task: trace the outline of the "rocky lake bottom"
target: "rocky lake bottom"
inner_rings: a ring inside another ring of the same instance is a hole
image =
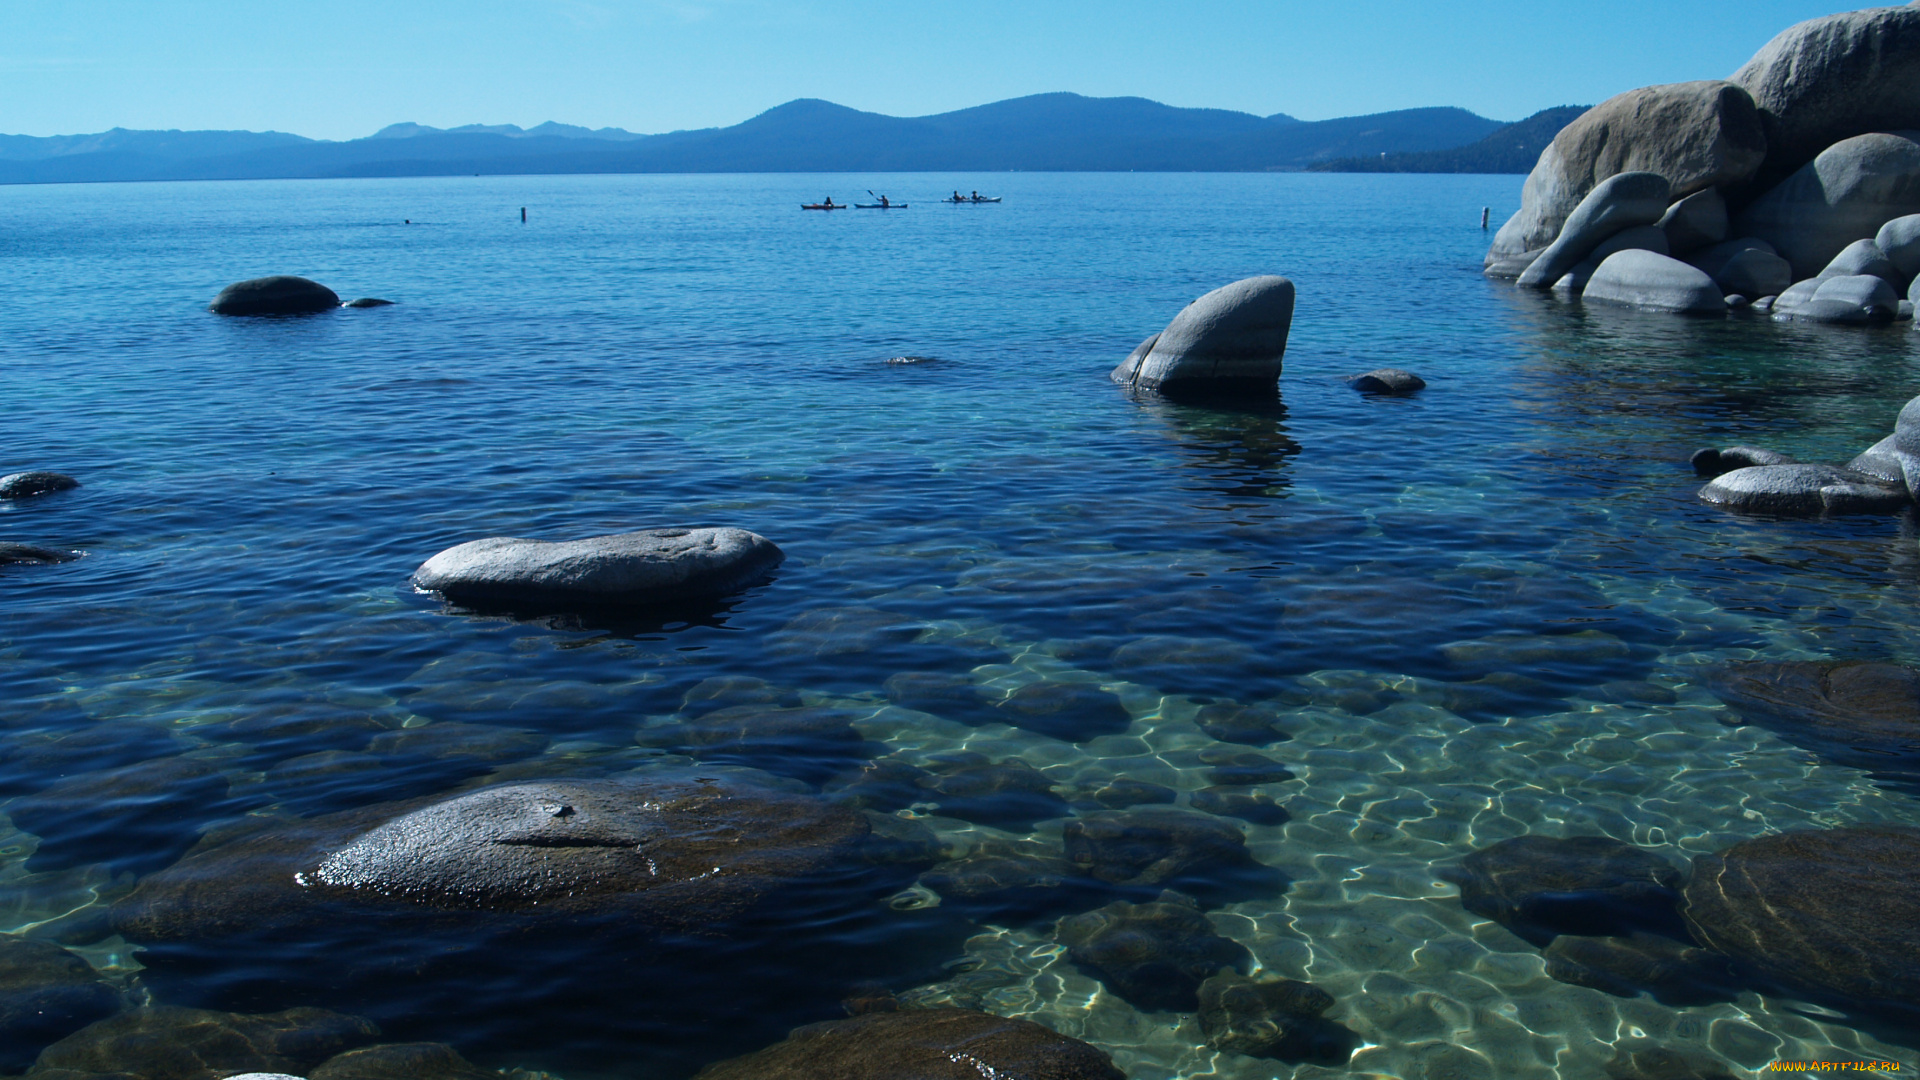
[[[444,1041],[485,1069],[542,1070],[569,1080],[683,1077],[873,998],[1025,1018],[1099,1047],[1129,1077],[1581,1078],[1619,1074],[1621,1055],[1665,1049],[1703,1077],[1797,1059],[1920,1063],[1910,1027],[1752,985],[1680,1001],[1556,980],[1543,946],[1461,903],[1460,860],[1513,837],[1611,837],[1680,869],[1742,841],[1799,829],[1920,825],[1913,759],[1866,757],[1727,704],[1726,679],[1756,662],[1920,662],[1920,525],[1909,515],[1787,521],[1735,516],[1698,501],[1693,450],[1752,443],[1812,461],[1844,461],[1884,436],[1920,381],[1913,326],[1835,327],[1590,309],[1483,279],[1480,207],[1512,212],[1519,176],[1010,174],[1003,177],[511,177],[3,188],[0,257],[17,297],[0,315],[1,470],[58,469],[82,487],[0,504],[0,539],[85,553],[66,564],[0,567],[0,931],[82,956],[119,1002],[265,1013],[313,1005],[372,1020],[390,1041]],[[222,923],[219,897],[189,890],[146,909],[181,856],[508,782],[603,781],[671,773],[854,811],[891,846],[870,872],[823,880],[774,923],[717,943],[694,934],[624,951],[616,921],[504,929],[356,918],[234,943],[189,928]],[[663,613],[543,615],[466,611],[410,587],[413,568],[444,547],[489,535],[568,539],[662,525],[739,525],[779,543],[788,559],[769,582],[722,601]],[[1198,1012],[1091,970],[1065,923],[1119,900],[1189,925],[1185,897],[1245,973],[1306,981],[1330,995],[1350,1061],[1284,1061],[1212,1048]],[[1215,409],[1127,396],[1106,372],[1196,295],[1259,272],[1293,278],[1299,301],[1277,402]],[[1250,860],[1194,858],[1185,874],[1076,878],[1075,848],[1112,816],[1175,814],[1194,833],[1238,832]],[[218,319],[204,305],[231,280],[294,273],[395,306],[283,319]],[[914,205],[901,213],[802,214],[798,203],[874,189]],[[1413,397],[1359,395],[1343,377],[1390,365],[1427,380]],[[21,1073],[47,1041],[0,1031],[0,1072]],[[999,206],[933,206],[949,187],[1005,196]]]

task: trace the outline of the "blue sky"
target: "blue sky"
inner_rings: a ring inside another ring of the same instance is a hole
[[[320,138],[356,138],[398,120],[428,124],[565,122],[649,132],[732,124],[794,97],[816,97],[891,115],[923,115],[1031,93],[1062,90],[1316,119],[1430,105],[1455,105],[1507,121],[1559,104],[1588,104],[1639,85],[1728,75],[1781,28],[1855,5],[1786,0],[1609,0],[1584,4],[1513,0],[1445,4],[1424,0],[1187,0],[1182,4],[1141,0],[466,0],[0,0],[0,132],[39,135],[100,131],[110,127],[275,129]]]

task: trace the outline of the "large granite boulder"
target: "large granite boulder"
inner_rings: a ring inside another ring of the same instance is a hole
[[[1920,829],[1883,825],[1783,833],[1742,841],[1721,852],[1697,858],[1683,894],[1686,924],[1700,943],[1732,958],[1739,967],[1777,984],[1851,1008],[1920,1018]]]
[[[1662,229],[1648,224],[1625,229],[1604,240],[1553,284],[1554,291],[1574,295],[1581,294],[1600,264],[1616,252],[1624,250],[1643,250],[1662,255],[1670,254],[1667,235]]]
[[[337,1054],[373,1042],[380,1029],[365,1019],[314,1008],[296,1008],[277,1013],[241,1014],[156,1005],[127,1012],[94,1023],[47,1047],[26,1075],[47,1080],[73,1080],[77,1077],[111,1077],[121,1080],[219,1080],[248,1072],[305,1076],[310,1069]]]
[[[784,885],[829,869],[865,839],[871,826],[858,811],[743,781],[664,770],[639,776],[598,780],[515,783],[487,788],[404,812],[375,807],[290,823],[196,852],[166,870],[149,876],[112,911],[115,927],[139,942],[207,941],[273,927],[295,927],[347,917],[375,923],[381,914],[422,913],[438,924],[448,912],[546,922],[619,911],[632,926],[691,930],[749,912]]]
[[[1777,319],[1861,325],[1894,321],[1901,297],[1888,282],[1879,276],[1861,274],[1829,276],[1812,279],[1818,283],[1809,296],[1795,296],[1792,288],[1780,296],[1787,304],[1776,301],[1773,317]]]
[[[1519,276],[1516,282],[1522,287],[1549,288],[1605,240],[1626,229],[1657,223],[1669,205],[1671,182],[1657,173],[1641,171],[1616,174],[1597,184],[1567,216],[1557,237]]]
[[[1667,238],[1668,254],[1682,255],[1723,242],[1728,238],[1729,218],[1726,203],[1718,188],[1708,188],[1680,199],[1672,204],[1656,225]]]
[[[459,603],[592,606],[607,605],[639,606],[727,595],[760,581],[785,558],[780,549],[762,536],[739,528],[665,528],[561,542],[497,537],[468,542],[440,552],[421,565],[412,578],[416,586]]]
[[[1836,466],[1816,464],[1786,464],[1741,468],[1722,474],[1700,489],[1699,497],[1706,502],[1736,511],[1790,517],[1815,517],[1863,513],[1896,513],[1911,501],[1905,488],[1889,484],[1876,477]]]
[[[1068,958],[1129,1003],[1143,1010],[1192,1012],[1199,1008],[1198,992],[1202,983],[1223,969],[1244,973],[1253,958],[1244,946],[1220,935],[1192,899],[1170,891],[1154,901],[1137,904],[1121,901],[1060,921],[1055,934],[1068,949]]]
[[[1239,396],[1272,397],[1280,374],[1295,304],[1295,286],[1287,278],[1269,275],[1244,279],[1215,290],[1193,301],[1159,333],[1112,372],[1111,379],[1134,389],[1197,397]]]
[[[1910,280],[1920,275],[1920,214],[1912,214],[1892,219],[1884,224],[1874,237],[1875,246],[1879,249],[1905,278]]]
[[[1858,135],[1920,126],[1920,9],[1909,5],[1844,12],[1799,23],[1778,34],[1730,79],[1750,95],[1766,138],[1766,161],[1754,177],[1751,189],[1760,192],[1801,167],[1836,142]]]
[[[1584,836],[1561,838],[1521,835],[1470,853],[1456,866],[1442,867],[1439,876],[1458,885],[1463,908],[1502,924],[1522,938],[1540,946],[1560,934],[1589,935],[1625,934],[1638,929],[1664,933],[1677,927],[1675,911],[1682,876],[1668,862],[1655,854],[1606,837]]]
[[[1884,253],[1875,240],[1863,239],[1852,242],[1837,255],[1817,274],[1819,278],[1866,275],[1881,278],[1897,289],[1903,288],[1907,278]]]
[[[1641,88],[1610,98],[1565,127],[1542,154],[1523,186],[1521,209],[1498,231],[1486,261],[1490,276],[1515,277],[1526,263],[1515,264],[1526,252],[1543,250],[1561,234],[1564,222],[1595,187],[1612,176],[1627,172],[1651,172],[1668,179],[1675,197],[1747,179],[1760,165],[1767,149],[1759,117],[1748,94],[1727,82],[1702,81]]]
[[[1853,241],[1872,238],[1888,220],[1920,212],[1920,132],[1906,130],[1861,135],[1838,141],[1745,208],[1734,221],[1736,233],[1766,240],[1792,265],[1796,280],[1816,275]]]
[[[1778,297],[1793,285],[1791,264],[1776,254],[1755,248],[1740,250],[1721,264],[1720,269],[1712,274],[1717,285],[1728,293],[1756,298],[1770,296]]]
[[[1711,277],[1689,264],[1649,251],[1631,249],[1615,253],[1602,262],[1588,281],[1581,297],[1587,301],[1678,313],[1709,314],[1724,313],[1727,309],[1723,293]]]
[[[1741,237],[1716,244],[1702,250],[1687,254],[1685,261],[1713,277],[1718,278],[1726,264],[1737,255],[1748,250],[1758,250],[1771,255],[1777,255],[1777,251],[1765,241],[1749,237]]]
[[[1758,724],[1828,759],[1912,786],[1920,782],[1920,670],[1896,663],[1852,661],[1747,661],[1730,663],[1711,671],[1705,681],[1710,689],[1733,709],[1740,722]]]
[[[797,1028],[785,1040],[751,1054],[710,1065],[697,1074],[695,1080],[955,1080],[1005,1077],[1023,1080],[1126,1080],[1104,1051],[1030,1021],[953,1008],[874,1013]]]
[[[208,307],[215,314],[236,316],[305,314],[334,309],[340,306],[340,299],[334,291],[316,282],[297,276],[277,275],[238,282],[223,289]]]
[[[79,486],[79,482],[70,476],[53,471],[27,471],[0,476],[0,499],[18,499],[73,489]]]

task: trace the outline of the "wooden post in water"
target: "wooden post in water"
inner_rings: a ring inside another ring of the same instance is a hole
[[[527,211],[524,206],[520,210],[521,221],[526,224],[527,218]]]
[[[1485,230],[1489,227],[1490,207],[1483,207],[1480,224],[1482,229]]]

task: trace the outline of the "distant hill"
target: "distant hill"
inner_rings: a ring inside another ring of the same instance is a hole
[[[1457,173],[1529,173],[1548,144],[1568,124],[1590,109],[1586,106],[1561,106],[1541,111],[1524,120],[1503,127],[1472,144],[1443,149],[1349,157],[1315,163],[1309,167],[1312,171],[1346,172]]]
[[[547,123],[528,130],[509,124],[440,129],[409,123],[392,125],[369,137],[339,143],[277,133],[112,131],[101,135],[42,138],[0,135],[0,183],[480,174],[945,171],[1236,171],[1299,170],[1333,159],[1387,153],[1389,157],[1460,146],[1502,129],[1502,124],[1457,108],[1427,108],[1321,121],[1211,109],[1176,108],[1141,98],[1096,98],[1058,92],[1019,98],[932,116],[901,119],[812,99],[793,100],[732,127],[652,135]]]

